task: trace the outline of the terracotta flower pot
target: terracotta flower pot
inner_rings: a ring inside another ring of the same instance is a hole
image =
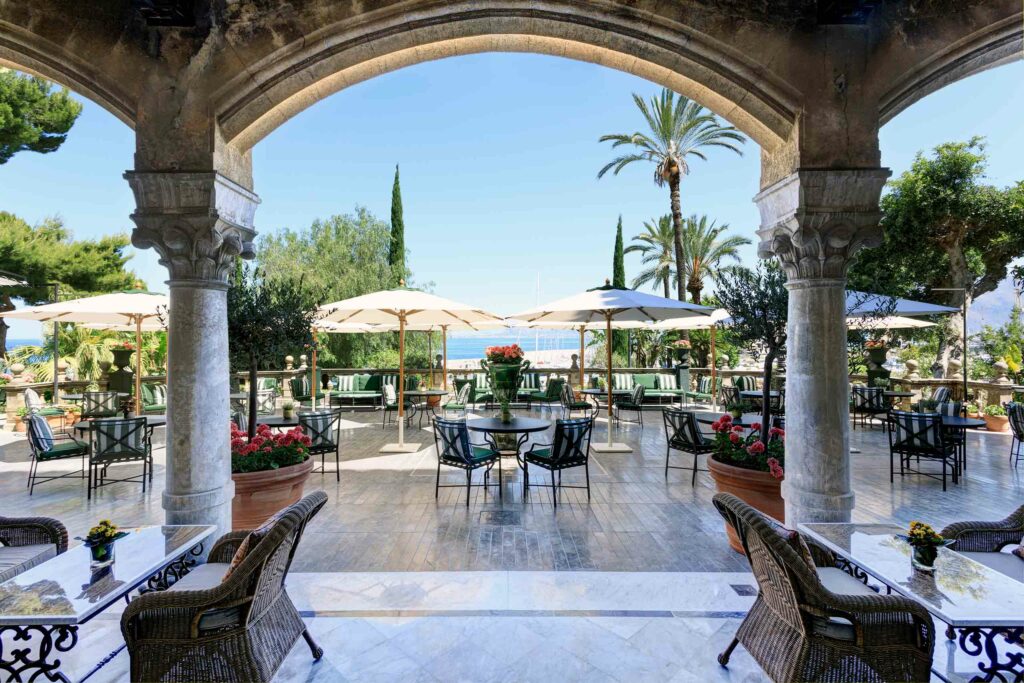
[[[1008,416],[989,415],[985,414],[983,417],[988,431],[999,432],[1005,432],[1009,430],[1009,420]]]
[[[441,400],[441,396],[427,396],[427,402],[428,406],[432,407],[436,407],[440,405]]]
[[[232,530],[244,530],[256,528],[280,510],[300,500],[303,493],[304,484],[314,466],[314,459],[311,457],[302,463],[273,470],[231,474],[235,485],[235,493],[232,503]]]
[[[18,433],[23,433],[27,432],[27,424],[22,416],[16,416],[14,424],[14,431]]]
[[[785,519],[784,502],[781,495],[781,480],[776,478],[769,473],[742,468],[719,462],[714,457],[710,457],[707,462],[710,473],[715,482],[717,491],[734,495],[758,510],[784,523]],[[743,548],[732,526],[727,523],[725,525],[730,547],[742,554]]]

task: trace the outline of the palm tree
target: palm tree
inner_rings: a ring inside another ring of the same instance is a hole
[[[671,297],[670,284],[677,278],[674,257],[674,233],[671,215],[666,214],[655,220],[644,222],[645,232],[633,236],[631,245],[625,249],[624,253],[639,252],[642,256],[642,263],[647,267],[632,280],[632,287],[636,289],[644,285],[653,284],[656,290],[659,283],[663,286],[664,295],[667,299]]]
[[[681,178],[689,173],[690,167],[687,158],[691,156],[707,161],[703,147],[723,147],[742,155],[739,146],[747,140],[735,127],[720,124],[715,115],[696,102],[665,88],[658,97],[652,97],[649,104],[636,94],[631,95],[650,129],[650,133],[614,134],[601,136],[599,142],[612,142],[613,149],[626,144],[634,147],[636,151],[614,158],[599,171],[598,178],[602,177],[610,170],[616,175],[624,168],[634,162],[642,161],[655,163],[654,181],[660,187],[667,183],[669,187],[677,272],[683,272],[682,217],[679,189]],[[678,300],[685,300],[684,282],[681,277],[677,283]]]
[[[737,235],[726,236],[720,239],[722,233],[728,229],[728,223],[718,226],[705,215],[692,215],[686,220],[682,233],[682,241],[684,257],[684,265],[681,271],[680,283],[684,282],[693,302],[700,303],[705,277],[718,281],[720,262],[724,259],[730,259],[738,263],[740,260],[738,248],[751,243],[748,238]]]

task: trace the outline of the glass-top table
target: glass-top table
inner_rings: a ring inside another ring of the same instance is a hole
[[[891,524],[829,524],[810,523],[799,525],[800,531],[873,577],[893,591],[919,602],[937,619],[948,625],[947,638],[957,637],[959,648],[969,655],[983,660],[979,666],[983,672],[998,671],[1011,674],[1005,679],[978,676],[970,680],[1024,680],[1024,584],[947,548],[939,549],[934,573],[930,574],[911,568],[911,547],[895,535],[905,533],[905,529]]]
[[[0,584],[0,676],[7,674],[11,680],[70,680],[61,669],[60,654],[70,651],[78,641],[78,627],[144,584],[146,590],[160,590],[187,573],[196,563],[204,542],[216,529],[212,526],[168,526],[137,527],[115,543],[115,560],[110,566],[94,571],[90,567],[91,552],[81,544]]]

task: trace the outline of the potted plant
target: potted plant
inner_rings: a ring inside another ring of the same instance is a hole
[[[781,483],[784,477],[785,449],[785,432],[778,428],[771,428],[767,431],[768,441],[762,441],[762,425],[755,423],[748,428],[734,425],[730,415],[724,415],[711,425],[715,435],[713,444],[714,449],[708,460],[708,469],[716,484],[717,491],[735,495],[756,509],[780,521],[785,522],[785,510],[781,492]],[[730,546],[736,551],[742,553],[743,547],[730,524],[725,523]]]
[[[235,484],[235,493],[232,503],[232,525],[235,530],[256,528],[281,509],[298,501],[302,496],[304,484],[314,463],[308,451],[312,440],[298,427],[283,433],[273,433],[267,425],[258,425],[251,440],[231,422],[231,454],[232,478]]]
[[[933,413],[937,412],[939,402],[933,399],[922,399],[919,403],[918,408],[919,412],[924,413]]]
[[[76,537],[76,540],[81,540],[86,547],[90,549],[91,560],[90,568],[94,570],[111,565],[114,561],[114,542],[128,534],[127,532],[119,531],[117,526],[108,520],[101,520],[97,525],[91,528],[85,538]]]
[[[976,402],[969,402],[966,406],[966,410],[968,417],[978,418],[980,414],[980,409]]]
[[[983,417],[987,430],[995,432],[1005,432],[1009,430],[1009,420],[1005,409],[1002,405],[994,404],[985,407]]]
[[[17,432],[23,433],[27,431],[27,421],[25,419],[29,412],[28,408],[23,406],[23,407],[17,409],[15,416],[14,431]]]
[[[294,402],[291,400],[285,400],[282,404],[282,416],[286,419],[291,419],[294,415]]]
[[[733,419],[740,419],[744,413],[752,412],[754,409],[753,405],[744,401],[733,401],[726,403],[725,410],[730,414]]]
[[[938,553],[938,549],[952,544],[953,540],[947,540],[937,533],[930,525],[917,521],[911,521],[907,535],[897,535],[898,538],[908,543],[912,550],[911,562],[914,569],[926,573],[934,573],[934,565]]]

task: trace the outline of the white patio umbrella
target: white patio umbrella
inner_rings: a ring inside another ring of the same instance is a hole
[[[385,290],[328,304],[319,308],[320,320],[325,323],[361,323],[371,325],[398,325],[399,343],[398,418],[399,443],[385,445],[380,452],[414,452],[419,450],[420,444],[407,444],[404,440],[404,359],[405,334],[407,327],[485,323],[499,321],[499,317],[477,308],[413,289],[406,288],[403,281],[398,289]]]
[[[876,318],[862,317],[848,317],[847,322],[848,328],[853,329],[886,330],[897,329],[911,329],[931,327],[936,324],[915,318],[893,315],[895,316],[884,316]]]
[[[592,445],[596,452],[631,452],[630,446],[612,441],[613,414],[611,333],[613,328],[632,324],[690,317],[708,317],[714,309],[695,304],[673,300],[633,290],[613,288],[606,279],[606,285],[509,317],[531,323],[568,323],[583,326],[603,321],[607,336],[608,437],[606,444]]]
[[[107,325],[134,330],[136,335],[135,410],[137,414],[141,413],[141,332],[155,324],[162,325],[167,315],[169,300],[166,295],[149,292],[140,289],[112,293],[52,303],[4,313],[2,317],[57,323],[61,322],[94,325]]]

